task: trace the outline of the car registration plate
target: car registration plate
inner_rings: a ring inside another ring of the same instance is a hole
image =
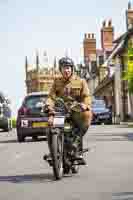
[[[48,122],[33,122],[32,125],[33,128],[48,127]]]
[[[99,117],[100,119],[104,119],[109,118],[109,115],[100,115]]]

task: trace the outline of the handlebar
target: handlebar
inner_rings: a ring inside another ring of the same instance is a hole
[[[82,112],[86,110],[84,109],[82,103],[75,101],[76,100],[69,96],[67,97],[62,97],[64,98],[58,97],[54,98],[55,103],[55,107],[59,108],[63,108],[61,109],[64,110],[68,112],[74,111],[77,112]],[[48,105],[45,105],[45,111],[48,111],[49,110]]]

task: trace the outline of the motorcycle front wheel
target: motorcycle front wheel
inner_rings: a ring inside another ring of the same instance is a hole
[[[58,180],[62,178],[63,174],[63,137],[62,135],[54,134],[52,135],[51,136],[51,154],[53,162],[53,172],[56,180]]]

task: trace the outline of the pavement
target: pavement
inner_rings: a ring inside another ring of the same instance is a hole
[[[120,125],[126,126],[130,128],[131,127],[132,129],[133,125],[133,122],[120,122]]]

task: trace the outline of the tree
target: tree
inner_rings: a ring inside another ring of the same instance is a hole
[[[128,67],[124,74],[124,80],[127,80],[128,81],[128,85],[129,93],[133,94],[133,66],[132,68]]]
[[[128,64],[127,69],[124,73],[124,80],[126,80],[128,84],[129,95],[131,107],[131,116],[133,119],[133,54],[130,54],[128,51]]]

